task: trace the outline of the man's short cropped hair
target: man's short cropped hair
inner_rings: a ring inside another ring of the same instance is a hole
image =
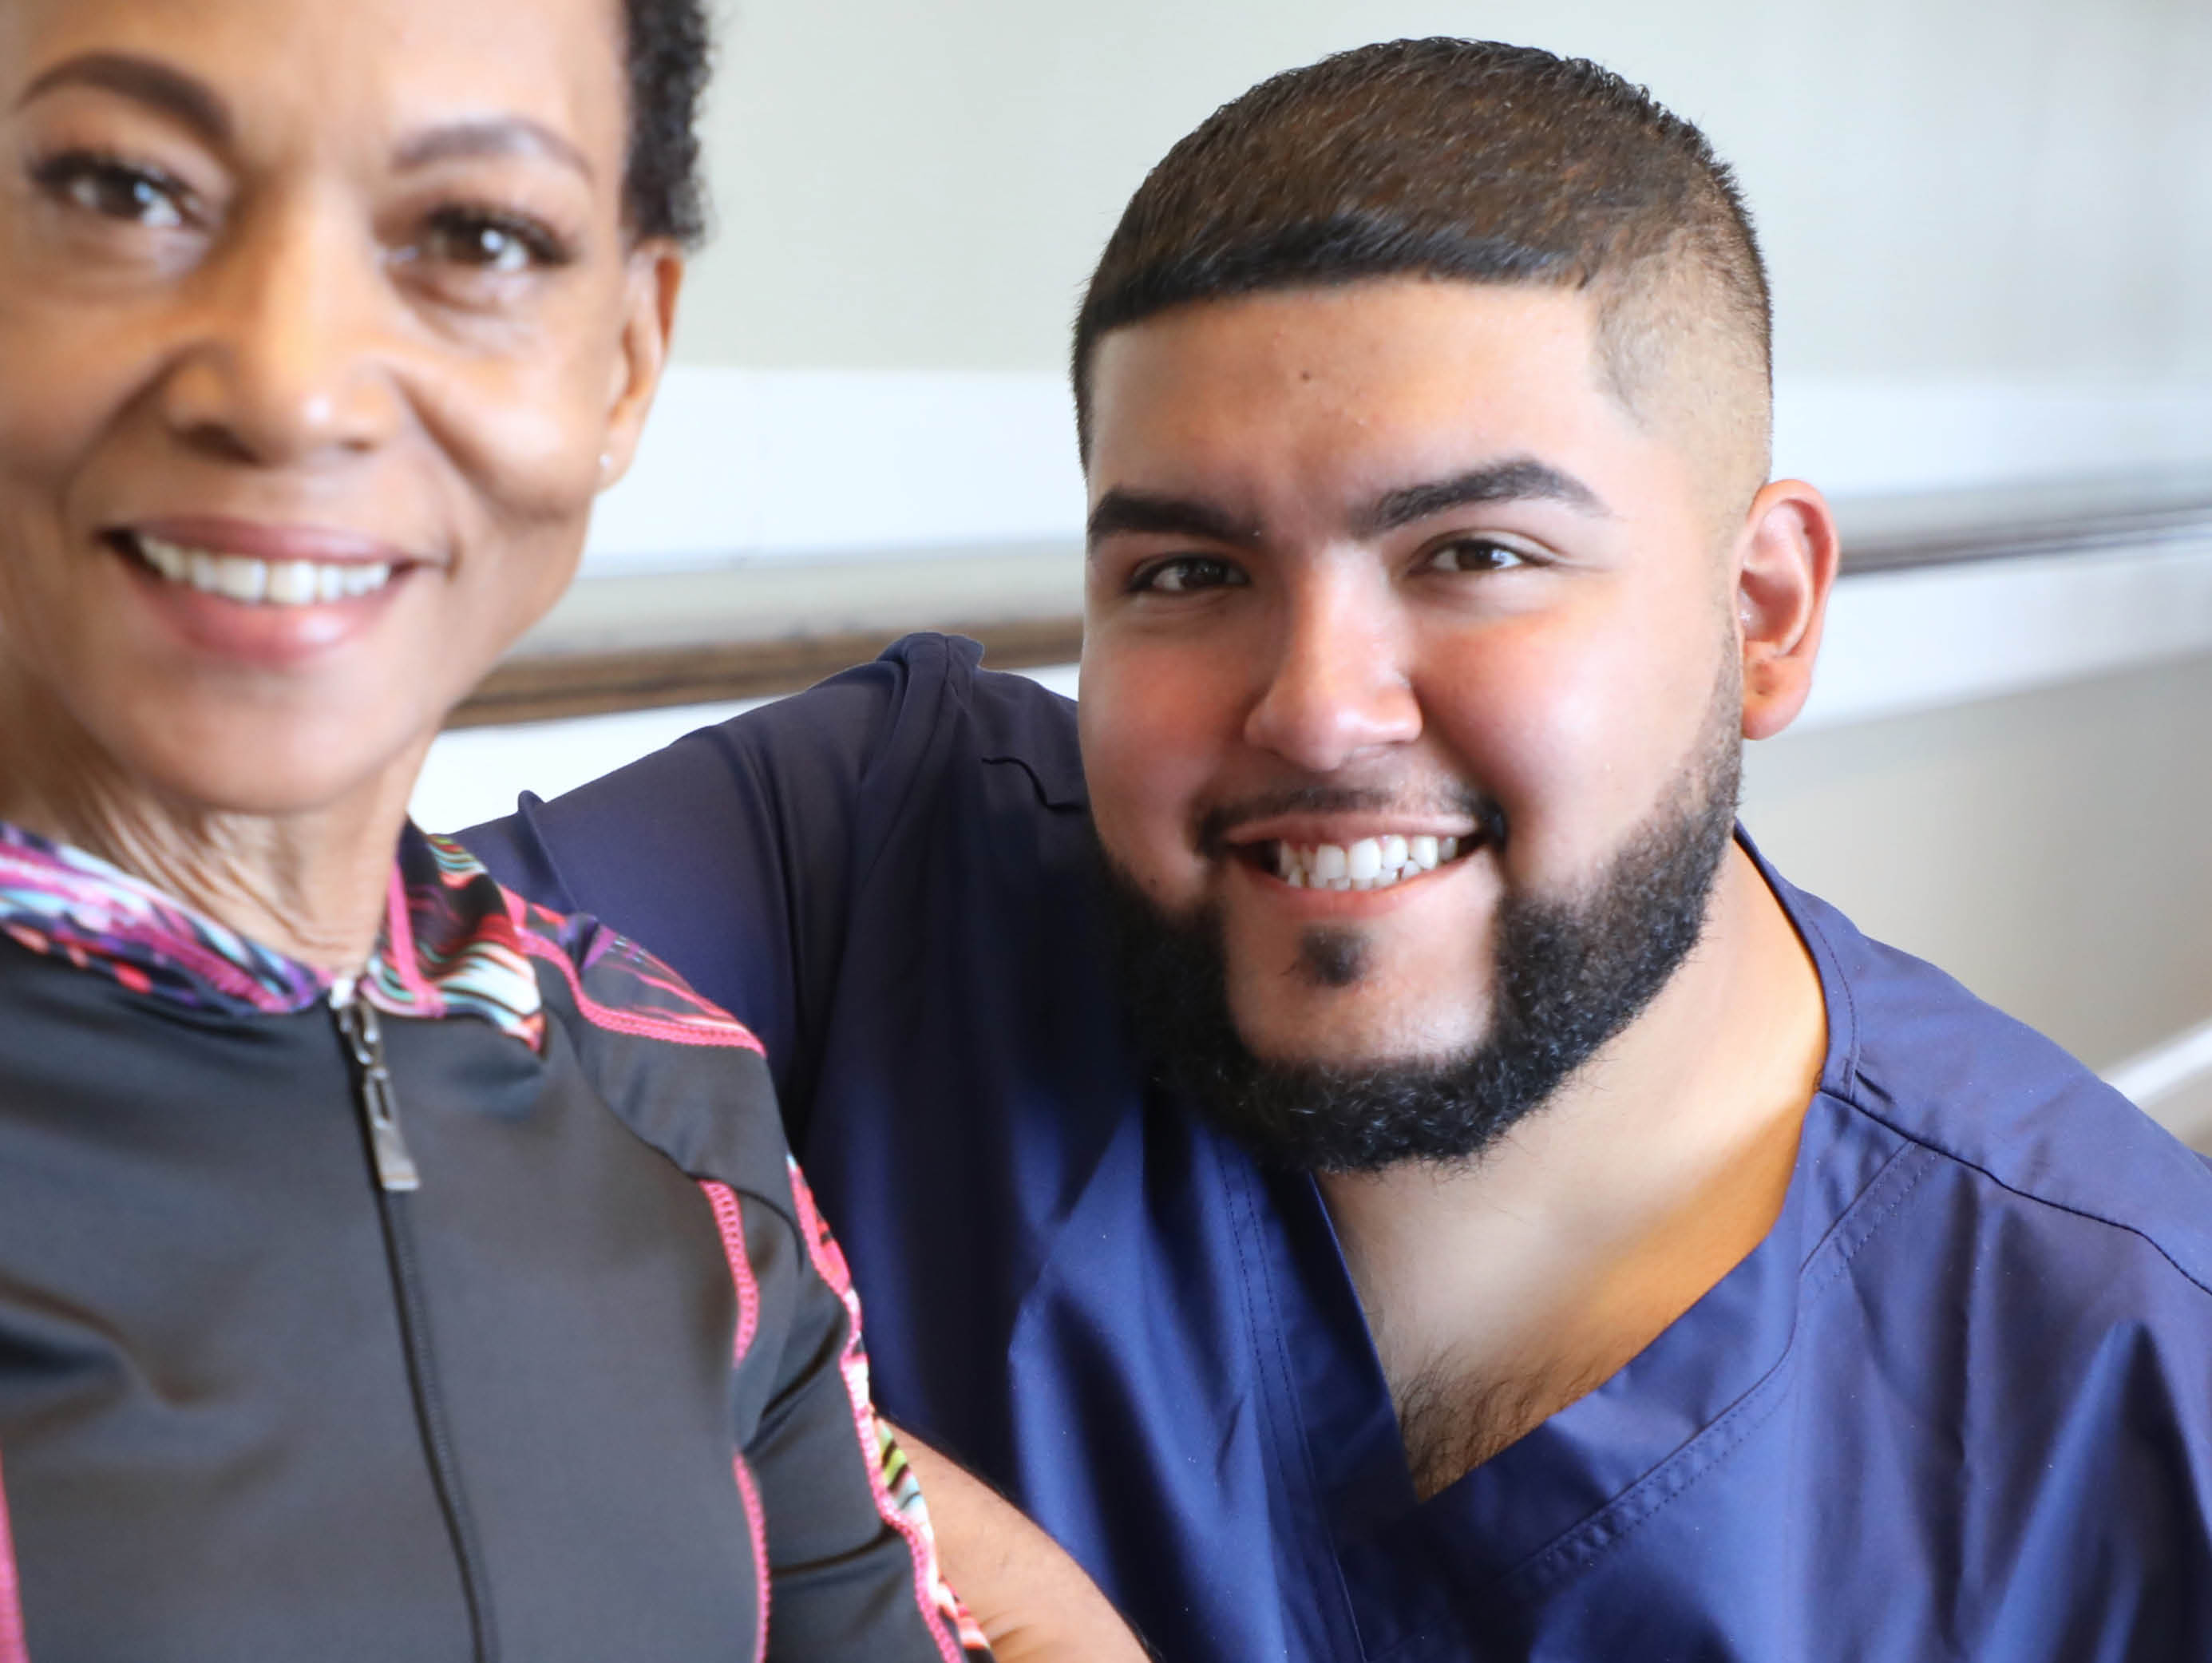
[[[1588,290],[1596,302],[1600,365],[1608,387],[1641,419],[1659,418],[1663,399],[1691,416],[1703,443],[1720,442],[1765,478],[1771,404],[1771,308],[1765,269],[1737,184],[1702,133],[1616,74],[1589,62],[1500,43],[1441,38],[1370,45],[1271,78],[1221,108],[1170,151],[1133,197],[1088,286],[1076,326],[1073,368],[1080,442],[1089,460],[1091,359],[1102,335],[1188,302],[1401,275]]]

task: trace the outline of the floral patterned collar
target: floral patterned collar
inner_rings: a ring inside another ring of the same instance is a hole
[[[110,977],[128,989],[193,1008],[236,1016],[296,1014],[328,996],[336,978],[260,946],[97,857],[0,821],[0,932],[29,949]],[[522,908],[470,854],[449,839],[423,834],[410,825],[402,836],[391,878],[383,935],[358,984],[361,995],[386,1014],[410,1017],[475,1016],[541,1050],[544,1027],[541,991],[521,939]]]

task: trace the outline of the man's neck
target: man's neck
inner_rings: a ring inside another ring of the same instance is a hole
[[[1468,1169],[1444,1172],[1420,1166],[1322,1182],[1392,1390],[1418,1492],[1431,1495],[1613,1375],[1741,1261],[1770,1230],[1786,1194],[1802,1123],[1826,1053],[1826,1014],[1815,969],[1774,896],[1741,849],[1732,849],[1717,884],[1704,939],[1659,996],[1544,1107]]]

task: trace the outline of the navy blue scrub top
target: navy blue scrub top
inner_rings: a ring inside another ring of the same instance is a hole
[[[1819,966],[1832,1041],[1782,1215],[1764,1243],[1616,1376],[1425,1504],[1413,1492],[1389,1395],[1328,1216],[1310,1179],[1269,1171],[1145,1077],[1108,979],[1072,704],[1022,679],[979,671],[973,643],[920,636],[811,691],[703,731],[572,795],[465,835],[503,881],[559,910],[588,911],[641,940],[765,1040],[801,1160],[851,1260],[869,1317],[878,1399],[890,1416],[985,1475],[1066,1544],[1167,1660],[1661,1660],[2212,1659],[2212,1176],[2205,1165],[2054,1046],[1767,873]]]

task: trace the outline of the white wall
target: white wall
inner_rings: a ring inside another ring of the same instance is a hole
[[[689,362],[752,366],[1057,369],[1080,283],[1127,194],[1174,138],[1260,77],[1346,46],[1405,34],[1482,34],[1598,57],[1705,126],[1741,173],[1765,236],[1778,290],[1778,363],[1785,375],[2088,381],[2212,380],[2212,7],[2189,0],[1121,0],[1102,5],[1060,0],[736,0],[710,131],[722,233],[696,274],[679,350]]]
[[[1025,0],[735,0],[708,128],[721,230],[692,272],[672,376],[635,472],[605,503],[592,539],[592,571],[1076,538],[1081,514],[1062,358],[1079,286],[1129,192],[1168,146],[1215,106],[1267,74],[1362,40],[1439,31],[1489,34],[1599,57],[1704,124],[1740,168],[1766,240],[1778,295],[1778,465],[1844,495],[2212,460],[2212,3],[2195,0],[1118,0],[1107,7]]]
[[[1992,699],[1921,710],[1908,716],[1786,734],[1747,750],[1744,821],[1785,875],[1842,905],[1864,929],[1941,964],[1982,996],[2058,1039],[2098,1068],[2109,1068],[2212,1019],[2212,656],[2197,656]]]

